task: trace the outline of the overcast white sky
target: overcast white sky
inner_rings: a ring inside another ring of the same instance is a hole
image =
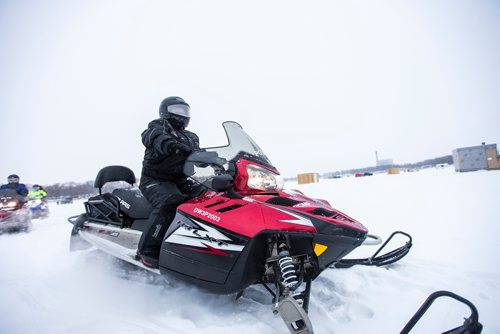
[[[124,0],[46,1],[0,0],[0,130],[3,137],[0,182],[10,173],[19,173],[23,182],[47,184],[58,182],[92,180],[101,167],[111,164],[128,165],[139,175],[144,150],[139,137],[148,122],[157,117],[159,103],[165,96],[176,95],[183,97],[193,108],[190,129],[200,136],[202,146],[218,145],[224,137],[220,123],[225,120],[237,120],[256,140],[277,168],[287,177],[302,172],[324,172],[375,165],[375,150],[381,158],[392,158],[396,163],[413,162],[448,154],[456,147],[477,145],[483,142],[500,144],[500,1],[469,0],[373,1],[284,1],[246,1],[214,0],[210,1]]]

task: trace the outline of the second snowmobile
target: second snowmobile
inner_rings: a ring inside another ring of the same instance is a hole
[[[45,218],[49,217],[49,208],[47,202],[41,199],[30,199],[27,204],[31,213],[32,219]]]
[[[11,189],[2,189],[0,192],[0,234],[6,232],[29,232],[32,226],[30,214],[25,202],[25,197],[18,195],[16,191]]]

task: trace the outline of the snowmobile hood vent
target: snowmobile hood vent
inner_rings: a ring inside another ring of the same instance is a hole
[[[295,200],[285,197],[275,196],[277,197],[273,197],[267,200],[266,203],[283,206],[291,206],[289,207],[296,205],[300,203],[302,203],[302,201],[299,201]]]
[[[318,208],[311,212],[313,213],[311,214],[318,215],[326,217],[331,217],[336,214],[335,213],[335,212],[330,211],[323,208]]]
[[[320,232],[329,235],[333,235],[351,237],[361,239],[365,238],[367,233],[344,227],[338,226],[336,226],[332,224],[329,225],[331,226],[329,226]]]
[[[217,205],[225,203],[225,201],[217,201],[215,202],[205,206],[205,208],[209,208],[214,206],[218,206]]]
[[[242,206],[241,204],[235,204],[222,208],[215,210],[220,213],[221,213],[233,210],[238,208]]]

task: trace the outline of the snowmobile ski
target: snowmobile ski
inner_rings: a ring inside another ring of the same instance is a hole
[[[292,334],[314,334],[313,330],[312,325],[308,316],[305,311],[292,296],[288,296],[273,306],[273,312],[279,314]]]
[[[470,308],[471,314],[468,318],[465,318],[464,323],[460,326],[442,333],[445,334],[481,334],[483,327],[479,320],[478,311],[472,302],[456,294],[449,291],[436,291],[430,295],[415,314],[406,325],[400,333],[401,334],[408,334],[427,311],[435,300],[441,297],[448,297],[456,300],[466,305]]]

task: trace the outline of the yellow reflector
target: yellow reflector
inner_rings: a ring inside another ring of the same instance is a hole
[[[324,252],[325,252],[328,247],[324,245],[320,244],[315,244],[314,251],[317,256],[319,256]]]

